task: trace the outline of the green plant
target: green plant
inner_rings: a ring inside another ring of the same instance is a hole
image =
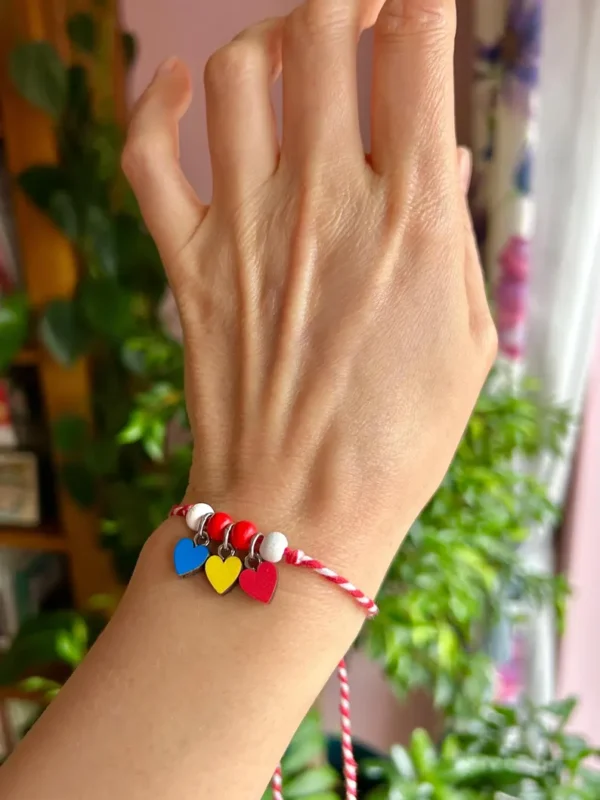
[[[398,746],[393,747],[390,760],[373,762],[365,766],[367,771],[383,783],[370,796],[371,800],[509,800],[596,800],[600,794],[600,774],[585,766],[585,761],[600,754],[580,737],[567,733],[565,727],[576,703],[574,698],[539,708],[526,704],[518,708],[484,706],[475,718],[459,719],[452,722],[440,748],[436,747],[423,729],[414,731],[409,749]]]
[[[282,761],[282,766],[284,779],[283,790],[286,799],[295,800],[338,800],[339,796],[336,790],[340,778],[334,769],[326,763],[326,742],[321,727],[319,716],[313,709],[306,717],[296,733]],[[263,800],[270,800],[271,793],[268,789],[263,796]]]
[[[569,418],[560,408],[542,406],[535,386],[526,384],[520,393],[486,389],[480,399],[445,480],[408,535],[391,568],[380,597],[381,614],[365,629],[364,641],[371,655],[381,662],[400,695],[422,686],[432,690],[436,704],[452,715],[475,709],[489,696],[492,664],[483,650],[483,636],[512,596],[528,602],[532,608],[543,602],[555,602],[561,611],[567,589],[565,580],[530,574],[524,569],[517,549],[533,525],[556,517],[557,510],[548,500],[544,485],[514,462],[517,457],[531,459],[549,453],[559,453]]]
[[[97,505],[103,517],[102,533],[106,545],[112,548],[120,577],[127,580],[144,541],[165,515],[174,498],[182,495],[191,456],[190,446],[169,449],[166,432],[172,419],[186,426],[183,386],[183,358],[181,345],[166,334],[160,321],[160,305],[167,286],[162,264],[119,167],[123,135],[112,110],[95,99],[111,95],[91,79],[110,74],[110,69],[87,71],[82,66],[65,64],[50,43],[37,41],[20,44],[11,54],[9,68],[15,86],[27,100],[50,115],[54,122],[58,147],[57,164],[36,164],[18,176],[18,182],[31,201],[46,214],[74,245],[80,277],[73,298],[51,300],[42,311],[37,328],[40,341],[61,364],[70,365],[82,355],[88,355],[93,375],[94,425],[89,429],[83,420],[69,416],[55,425],[56,441],[65,458],[60,477],[76,501],[83,506]],[[5,299],[0,308],[0,369],[9,362],[23,342],[27,327],[27,311],[22,296]],[[99,63],[112,55],[99,45],[100,32],[94,15],[79,12],[67,20],[67,31],[75,49],[83,51]],[[129,34],[123,38],[124,57],[130,61],[135,51],[135,42]]]

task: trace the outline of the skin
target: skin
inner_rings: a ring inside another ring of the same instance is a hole
[[[456,149],[452,66],[456,12],[452,0],[391,0],[362,4],[357,0],[309,0],[284,19],[269,20],[244,32],[210,59],[205,76],[214,195],[210,208],[202,206],[183,175],[178,160],[178,123],[192,99],[189,72],[177,59],[164,64],[136,108],[122,162],[162,256],[180,312],[185,339],[187,399],[196,444],[186,501],[206,501],[238,518],[251,518],[264,530],[285,530],[291,542],[327,563],[373,595],[406,532],[443,477],[495,355],[496,337],[487,304],[465,199],[470,167],[468,155]],[[339,590],[304,572],[282,566],[278,594],[270,607],[259,606],[237,592],[220,599],[202,579],[180,581],[172,573],[172,546],[185,532],[184,521],[174,518],[153,533],[118,612],[81,668],[0,772],[0,795],[4,800],[197,799],[257,800],[300,720],[359,630],[362,614]],[[359,131],[356,90],[356,44],[361,29],[375,23],[371,124],[372,152],[365,158]],[[284,134],[277,142],[269,87],[283,68]]]

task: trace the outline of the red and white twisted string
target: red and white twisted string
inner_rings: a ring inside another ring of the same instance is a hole
[[[337,671],[338,675],[340,694],[339,708],[341,728],[341,747],[346,800],[357,800],[357,776],[358,766],[354,756],[351,728],[351,718],[350,689],[346,664],[343,658],[339,663]],[[316,573],[337,586],[351,596],[361,607],[365,612],[368,618],[373,618],[378,612],[378,608],[375,602],[349,581],[315,559],[308,556],[301,550],[294,550],[287,548],[284,557],[285,562],[290,565],[310,569]],[[284,800],[282,792],[282,773],[281,768],[279,764],[272,779],[272,790],[273,800]]]
[[[339,708],[341,728],[341,747],[346,800],[357,800],[357,776],[358,766],[354,756],[351,727],[350,691],[346,664],[343,658],[339,663],[337,671],[338,675],[340,694]],[[301,550],[286,548],[283,559],[287,565],[309,569],[332,583],[352,597],[370,619],[377,615],[378,608],[375,602],[349,581],[332,570],[319,561],[308,556]],[[284,800],[282,772],[280,763],[276,769],[271,782],[273,800]],[[170,515],[185,517],[190,505],[182,505],[173,507]]]

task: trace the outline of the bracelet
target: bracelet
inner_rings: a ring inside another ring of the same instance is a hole
[[[306,555],[303,551],[290,548],[286,536],[279,531],[263,534],[249,521],[234,522],[230,516],[222,512],[217,512],[207,503],[174,506],[169,515],[183,517],[193,536],[180,539],[176,544],[173,555],[175,571],[179,577],[188,577],[204,570],[209,583],[220,596],[233,589],[237,583],[246,595],[264,604],[270,603],[274,596],[278,581],[277,564],[281,562],[291,566],[307,568],[334,584],[351,596],[363,609],[368,619],[379,613],[376,603],[350,582],[317,560]],[[342,658],[337,669],[340,692],[341,743],[346,800],[357,800],[357,763],[354,757],[351,733],[350,694],[346,664]],[[273,800],[283,800],[281,765],[276,770],[271,783]],[[240,550],[247,553],[243,561],[237,554]],[[211,545],[217,550],[211,554]]]

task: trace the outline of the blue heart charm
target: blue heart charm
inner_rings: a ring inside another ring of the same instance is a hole
[[[209,557],[210,553],[207,547],[203,545],[195,546],[192,539],[186,538],[179,540],[174,550],[174,564],[177,575],[183,577],[196,573],[202,568]]]

